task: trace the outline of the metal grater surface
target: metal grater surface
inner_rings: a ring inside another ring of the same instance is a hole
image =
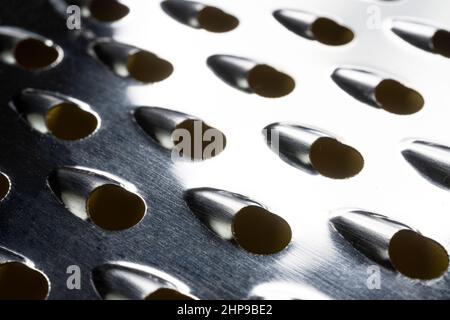
[[[146,277],[173,284],[200,299],[313,299],[450,299],[449,273],[431,281],[413,280],[376,259],[379,242],[371,245],[344,238],[330,222],[337,215],[356,209],[383,215],[409,226],[450,249],[449,217],[450,199],[445,178],[450,158],[444,149],[432,144],[427,158],[413,155],[419,140],[450,147],[448,131],[450,62],[447,58],[421,49],[418,35],[414,46],[392,31],[394,18],[404,18],[450,31],[450,3],[440,0],[371,1],[355,0],[212,0],[207,3],[238,17],[240,25],[232,32],[214,33],[184,25],[165,13],[159,1],[122,1],[131,8],[129,15],[117,23],[105,24],[83,17],[81,30],[69,30],[66,25],[66,1],[1,0],[0,27],[9,26],[50,39],[62,49],[64,59],[52,68],[33,72],[3,61],[0,66],[0,170],[11,179],[11,190],[0,206],[0,247],[4,248],[0,261],[16,260],[11,251],[21,255],[47,276],[51,287],[48,299],[97,299],[118,292],[126,298],[139,299],[145,290],[122,274],[100,270],[103,288],[96,287],[91,271],[107,263],[131,266],[127,272],[142,272]],[[292,230],[292,241],[286,249],[271,255],[252,254],[215,234],[186,204],[185,192],[193,188],[215,188],[243,195],[261,203],[288,222]],[[126,230],[109,232],[73,214],[55,194],[48,182],[49,175],[67,165],[93,169],[120,178],[134,186],[147,205],[146,215],[140,223]],[[262,129],[277,122],[292,124],[329,134],[359,151],[364,158],[364,169],[350,179],[332,179],[296,168],[278,157],[265,143]],[[133,118],[133,111],[140,106],[160,107],[198,117],[226,134],[226,149],[214,158],[199,162],[173,161],[169,152],[149,137]],[[25,88],[49,91],[86,103],[101,119],[100,127],[91,137],[77,141],[64,141],[33,129],[11,105],[11,101]],[[365,86],[356,84],[355,99],[331,78],[337,68],[361,69],[394,79],[419,92],[426,99],[423,109],[411,115],[398,115],[363,103]],[[207,65],[208,57],[219,54],[231,55],[270,65],[295,79],[295,89],[285,97],[271,99],[239,90],[222,81]],[[154,53],[173,64],[173,74],[161,82],[145,85],[117,75],[92,53],[92,42],[107,38]],[[322,17],[329,17],[353,30],[355,37],[351,43],[341,46],[329,46],[302,37],[284,27],[272,14],[279,9],[299,10]],[[81,267],[81,290],[69,289],[67,268],[73,265]],[[367,285],[371,266],[380,266],[380,287],[374,289]],[[370,222],[361,239],[370,243],[371,226]],[[373,27],[367,25],[374,16],[381,22]]]

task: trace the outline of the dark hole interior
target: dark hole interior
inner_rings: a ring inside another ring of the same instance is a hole
[[[18,262],[7,262],[9,263],[0,264],[0,300],[43,300],[47,297],[49,289],[49,284],[45,276],[40,272]]]
[[[17,43],[14,50],[14,56],[17,64],[28,70],[35,70],[44,68],[48,67],[54,63],[58,59],[59,55],[58,51],[53,47],[48,45],[44,42],[40,40],[36,39],[28,38],[30,39],[24,39]]]
[[[90,218],[94,224],[105,230],[114,231],[124,230],[134,226],[140,222],[144,216],[146,211],[146,205],[142,198],[135,194],[126,190],[120,186],[111,184],[107,184],[99,187],[92,191],[87,200],[87,211]]]
[[[334,46],[344,45],[352,41],[354,37],[354,33],[349,29],[341,25],[330,19],[321,17],[315,20],[311,26],[311,30],[316,40],[322,43],[327,45]]]
[[[145,83],[153,83],[161,81],[167,78],[171,75],[173,71],[173,67],[171,63],[165,60],[160,58],[154,54],[146,51],[141,50],[133,54],[128,57],[127,66],[130,76],[136,80]]]
[[[364,164],[364,160],[361,154],[355,149],[338,141],[335,139],[327,137],[320,137],[311,145],[309,156],[313,166],[321,175],[335,179],[343,179],[352,177],[358,174],[363,168]]]
[[[425,237],[411,230],[405,230],[398,231],[391,239],[389,246],[389,254],[390,260],[395,269],[404,275],[411,278],[425,280],[429,280],[440,277],[447,271],[449,264],[449,260],[447,252],[440,244],[433,240]]]
[[[4,199],[7,195],[9,192],[11,185],[10,187],[10,182],[7,176],[4,174],[0,172],[0,201]]]
[[[230,31],[234,29],[238,26],[239,22],[237,18],[215,7],[208,6],[199,11],[197,18],[199,23],[202,28],[211,32],[225,32]]]
[[[145,299],[146,300],[193,300],[192,298],[181,293],[173,289],[165,288],[161,288],[148,295]]]
[[[264,255],[273,254],[281,251],[287,247],[291,240],[292,236],[292,232],[288,223],[282,218],[258,206],[247,206],[238,211],[233,219],[232,230],[234,238],[240,247],[251,253]]]
[[[76,105],[71,103],[61,103],[51,108],[47,113],[47,128],[57,138],[65,140],[77,140],[85,138],[92,134],[98,128],[98,121],[96,117],[89,112],[82,109]]]
[[[89,10],[92,17],[97,20],[103,22],[114,22],[119,20],[123,18],[128,15],[130,11],[128,7],[115,0],[92,0],[89,5]]]
[[[288,75],[278,71],[275,69],[267,65],[262,64],[256,66],[249,71],[248,78],[248,82],[252,90],[257,94],[264,97],[272,98],[276,98],[281,97],[287,95],[293,91],[295,87],[295,80]]]
[[[449,32],[445,30],[438,30],[434,35],[432,39],[432,44],[435,52],[439,54],[448,58],[450,58],[450,32]]]
[[[387,79],[380,82],[375,90],[375,98],[382,106],[384,110],[396,114],[403,115],[407,115],[415,113],[419,111],[423,108],[425,102],[421,94],[414,90],[409,88],[394,80]]]

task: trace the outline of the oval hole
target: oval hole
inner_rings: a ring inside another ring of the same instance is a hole
[[[321,175],[335,179],[343,179],[352,177],[358,174],[363,168],[364,164],[364,160],[361,154],[355,149],[338,141],[335,139],[327,137],[320,137],[311,146],[309,154],[310,159],[313,166]]]
[[[162,288],[157,290],[145,297],[145,300],[193,300],[192,298],[181,293],[173,289],[166,288]]]
[[[25,264],[17,262],[7,262],[9,263],[0,264],[0,300],[44,300],[48,296],[49,290],[49,283],[46,277],[40,272],[25,265]]]
[[[354,39],[354,33],[349,29],[341,25],[330,19],[321,17],[315,20],[311,26],[311,30],[316,40],[324,44],[332,46],[338,46],[346,44],[350,42]]]
[[[232,30],[236,28],[239,24],[239,20],[235,17],[215,7],[207,6],[198,12],[197,19],[201,27],[206,30],[212,32],[227,32]]]
[[[182,157],[192,160],[205,160],[216,156],[223,151],[226,145],[226,136],[219,130],[209,126],[200,120],[188,119],[179,124],[173,132],[172,136],[181,136],[181,138],[173,139],[174,144],[177,146],[177,150],[179,150]],[[208,140],[207,135],[210,135],[211,141]],[[188,130],[186,132],[176,130]],[[185,136],[186,133],[189,136]]]
[[[143,50],[140,50],[132,54],[128,57],[127,64],[127,68],[130,75],[134,79],[144,83],[153,83],[161,81],[167,78],[171,75],[173,71],[173,67],[171,63],[165,60],[160,58],[154,54]]]
[[[450,32],[449,32],[445,30],[438,30],[433,36],[432,40],[432,44],[435,52],[439,54],[448,58],[450,58]]]
[[[375,97],[377,102],[381,104],[384,110],[395,114],[404,115],[413,114],[421,110],[424,105],[424,99],[421,94],[414,90],[403,85],[397,81],[388,79],[380,82],[375,90]]]
[[[46,68],[50,66],[56,62],[59,57],[59,53],[57,49],[51,45],[43,41],[36,39],[28,38],[30,39],[24,39],[17,43],[14,49],[14,56],[17,64],[26,69],[30,70],[34,70]]]
[[[292,237],[292,232],[288,223],[282,218],[258,206],[247,206],[237,212],[233,219],[232,230],[234,238],[239,245],[241,247],[247,251],[252,253],[265,255],[272,254],[279,252],[286,248],[290,242]]]
[[[132,227],[140,222],[144,217],[146,210],[146,205],[143,199],[138,195],[127,190],[120,186],[111,184],[107,184],[99,187],[92,191],[89,196],[86,205],[88,214],[93,223],[105,230],[114,231],[124,230]]]
[[[77,105],[70,103],[61,103],[51,108],[47,113],[47,128],[57,138],[65,140],[77,140],[85,138],[95,132],[98,127],[98,120],[96,116],[89,112],[82,109]]]
[[[11,184],[9,178],[4,174],[0,172],[0,200],[1,202],[4,198],[5,199],[9,192],[11,187]]]
[[[411,278],[425,280],[429,280],[440,277],[447,271],[449,264],[449,258],[447,252],[440,244],[433,240],[425,237],[411,230],[401,230],[391,238],[389,246],[389,254],[390,260],[395,269],[404,275]]]
[[[272,98],[276,98],[281,97],[287,95],[293,91],[295,87],[295,81],[288,75],[278,71],[275,69],[267,65],[262,64],[254,67],[249,71],[248,78],[248,82],[252,90],[257,94],[264,97]]]
[[[97,20],[101,22],[114,22],[119,20],[123,18],[129,14],[130,10],[128,7],[115,0],[92,0],[89,5],[89,11],[92,17]]]

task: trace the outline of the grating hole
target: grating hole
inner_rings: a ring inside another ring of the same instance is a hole
[[[403,85],[397,81],[388,79],[380,82],[375,90],[375,98],[382,106],[384,110],[395,114],[404,115],[413,114],[421,110],[424,105],[424,99],[420,93]]]
[[[9,178],[4,174],[0,172],[0,200],[1,202],[4,198],[5,199],[9,192],[11,187],[11,184]]]
[[[173,67],[171,63],[165,60],[160,58],[154,54],[146,51],[141,50],[129,56],[127,62],[127,66],[130,76],[135,79],[141,82],[148,83],[153,83],[161,81],[167,78],[171,75],[173,71]]]
[[[197,18],[199,23],[202,28],[211,32],[225,32],[230,31],[236,28],[239,24],[239,20],[235,17],[215,7],[208,6],[198,12]]]
[[[319,173],[324,176],[335,179],[343,179],[352,177],[358,174],[363,168],[364,164],[364,160],[361,154],[355,149],[338,141],[335,139],[327,137],[321,137],[313,143],[310,149],[309,156],[312,164]]]
[[[292,232],[288,223],[282,218],[258,206],[247,206],[237,212],[234,218],[232,226],[232,232],[237,243],[244,249],[252,253],[265,255],[277,253],[287,247],[291,240],[292,236]]]
[[[49,131],[57,138],[65,140],[77,140],[85,138],[92,134],[98,128],[98,121],[95,115],[82,109],[76,105],[71,103],[61,103],[51,108],[47,113],[47,126]]]
[[[162,288],[157,290],[145,297],[145,300],[193,300],[192,298],[181,293],[175,290],[167,288]]]
[[[29,39],[22,40],[15,46],[14,51],[14,56],[17,63],[24,68],[31,70],[41,69],[48,67],[57,61],[59,54],[58,50],[44,42],[40,40],[34,39],[29,38]]]
[[[118,185],[106,184],[95,189],[89,196],[87,202],[87,211],[89,216],[93,223],[103,229],[111,231],[117,231],[127,229],[139,223],[145,215],[146,209],[146,205],[143,199],[138,195],[128,191]]]
[[[186,137],[183,136],[178,139],[172,139],[178,148],[183,147],[180,151],[180,155],[191,160],[205,160],[216,156],[223,151],[226,145],[226,138],[224,134],[217,129],[209,126],[200,120],[189,119],[184,121],[177,126],[175,130],[184,129],[188,131],[189,135]],[[209,132],[212,135],[211,142],[207,136]],[[184,138],[188,140],[184,142]]]
[[[326,18],[317,18],[311,26],[311,30],[316,40],[324,44],[332,46],[337,46],[346,44],[352,41],[354,37],[354,33],[349,29],[341,25],[330,19]]]
[[[435,52],[448,58],[450,58],[450,32],[443,30],[438,30],[434,35],[432,38],[432,44]]]
[[[433,240],[425,237],[411,230],[401,230],[394,235],[390,241],[389,248],[389,254],[390,260],[396,270],[408,277],[416,279],[428,280],[440,277],[447,271],[449,264],[449,260],[447,252],[440,244]]]
[[[45,300],[49,291],[49,283],[46,277],[40,272],[30,268],[22,263],[14,262],[7,262],[9,263],[0,264],[0,300]]]
[[[99,21],[104,22],[114,22],[119,20],[123,18],[129,14],[130,10],[128,7],[115,0],[92,0],[89,5],[89,11],[93,18]]]
[[[262,64],[258,65],[251,69],[248,75],[248,82],[252,90],[259,95],[265,97],[274,98],[281,97],[287,95],[293,91],[295,87],[295,81],[289,76],[267,65]]]

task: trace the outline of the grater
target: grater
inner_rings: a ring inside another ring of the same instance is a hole
[[[39,287],[25,298],[68,299],[124,299],[165,298],[220,299],[449,299],[448,250],[450,242],[446,226],[449,204],[450,141],[447,135],[449,50],[449,4],[442,1],[287,0],[141,1],[31,1],[3,0],[0,16],[1,79],[0,168],[4,196],[0,203],[0,273],[9,274],[3,266],[24,268],[30,278],[19,287]],[[208,159],[193,161],[173,157],[172,131],[198,119],[225,136],[224,149]],[[86,124],[76,136],[56,136],[72,124],[51,127],[50,110],[60,105],[69,106],[64,117]],[[124,227],[116,230],[108,214],[125,204],[123,211],[131,210]],[[95,195],[111,205],[97,218],[88,214]],[[32,57],[29,65],[20,64],[19,52],[54,56],[48,61]],[[131,66],[141,59],[152,62],[148,70]],[[81,14],[81,30],[70,24],[75,14]],[[36,40],[20,50],[17,45],[28,38]],[[110,186],[105,200],[100,190]],[[419,264],[426,260],[432,267]]]

